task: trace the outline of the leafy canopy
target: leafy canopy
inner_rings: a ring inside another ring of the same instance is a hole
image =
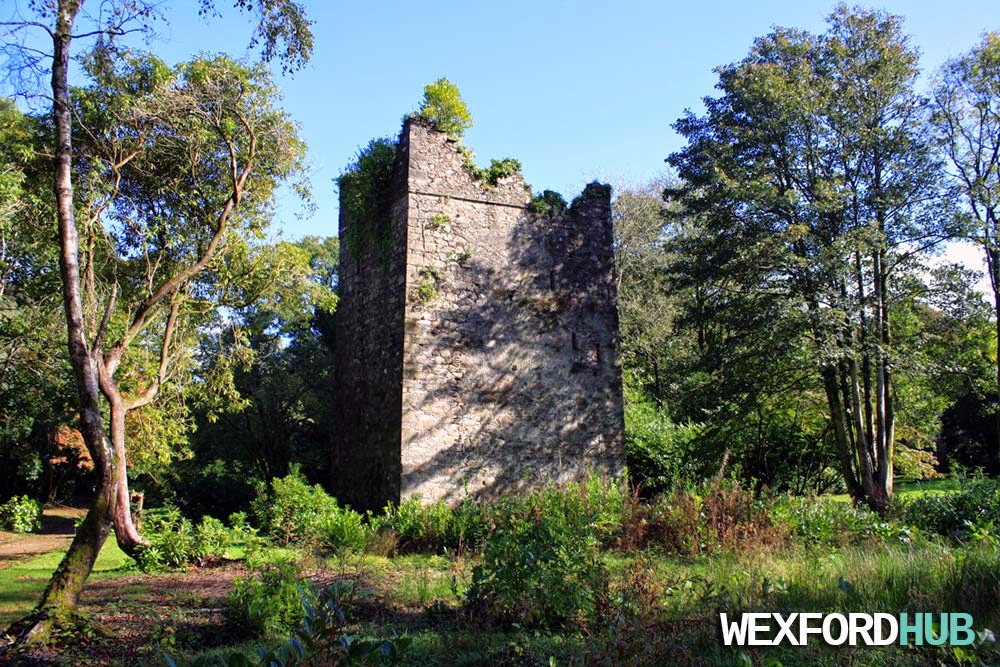
[[[466,130],[472,126],[471,114],[461,95],[457,86],[449,81],[445,76],[424,87],[424,100],[416,116],[432,123],[440,130],[457,139],[461,138]]]

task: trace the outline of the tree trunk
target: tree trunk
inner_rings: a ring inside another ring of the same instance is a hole
[[[125,449],[125,420],[127,412],[124,401],[116,384],[102,366],[100,377],[102,390],[110,405],[111,438],[116,457],[116,499],[113,515],[113,521],[118,545],[127,555],[135,557],[140,546],[148,546],[148,542],[141,537],[134,524],[131,512],[131,498],[128,485],[127,460]]]
[[[80,400],[80,432],[99,473],[100,483],[96,498],[61,563],[49,583],[36,610],[28,617],[12,625],[13,634],[22,642],[43,642],[60,617],[74,610],[86,580],[108,535],[115,506],[118,463],[115,452],[106,438],[101,416],[97,361],[87,342],[80,286],[79,241],[74,214],[72,175],[72,124],[68,76],[71,37],[74,21],[81,8],[82,0],[61,0],[58,4],[53,41],[53,58],[51,82],[53,94],[53,118],[57,142],[54,161],[54,195],[56,200],[60,248],[60,270],[63,288],[63,300],[67,323],[68,348]]]
[[[852,447],[849,441],[847,422],[843,404],[840,397],[836,369],[831,366],[824,366],[822,370],[823,381],[832,423],[837,450],[848,491],[853,501],[857,502],[863,500],[863,490],[856,477],[854,471]]]
[[[990,243],[988,233],[984,238],[984,243],[989,274],[993,293],[996,340],[995,346],[997,394],[1000,398],[1000,249]],[[995,405],[994,410],[994,417],[996,425],[997,441],[993,444],[996,448],[995,454],[997,471],[1000,471],[1000,405]]]

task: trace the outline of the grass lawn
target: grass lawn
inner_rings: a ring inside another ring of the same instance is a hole
[[[58,566],[65,552],[60,551],[50,553],[0,569],[0,628],[28,612],[39,600],[52,574]],[[97,560],[91,580],[98,580],[110,576],[133,561],[118,548],[112,537],[105,544]]]
[[[958,491],[960,487],[959,483],[954,477],[943,477],[935,479],[925,480],[897,477],[894,481],[894,496],[898,498],[928,495],[936,495]],[[850,502],[849,494],[842,494],[832,494],[826,497],[837,501]]]

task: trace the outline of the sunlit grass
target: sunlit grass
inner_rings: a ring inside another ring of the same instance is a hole
[[[0,569],[0,628],[31,610],[40,598],[48,582],[64,556],[66,551],[56,551]],[[105,544],[96,562],[91,576],[96,579],[112,576],[133,561],[119,549],[112,536]]]

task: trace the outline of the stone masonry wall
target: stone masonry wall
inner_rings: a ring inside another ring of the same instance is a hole
[[[609,194],[605,192],[583,199],[573,212],[539,219],[527,209],[531,194],[520,175],[503,179],[492,189],[473,179],[450,138],[415,122],[403,128],[409,157],[407,240],[407,298],[404,323],[401,497],[417,494],[424,499],[458,499],[467,494],[492,496],[530,484],[579,478],[589,470],[618,471],[623,464],[623,424],[618,326],[612,273],[612,237]]]
[[[352,260],[341,249],[340,300],[337,317],[338,437],[335,446],[335,494],[360,507],[375,507],[416,494],[424,500],[457,500],[467,495],[494,496],[528,485],[581,478],[591,469],[617,473],[624,463],[622,394],[618,326],[612,270],[612,237],[609,192],[591,188],[569,212],[538,217],[529,211],[530,192],[520,175],[504,178],[492,189],[471,177],[452,139],[418,122],[406,122],[401,133],[397,157],[389,260],[378,259],[376,250]]]
[[[333,478],[331,488],[336,498],[360,509],[381,509],[387,501],[399,499],[402,386],[403,319],[405,305],[407,192],[407,158],[399,151],[395,162],[388,229],[376,229],[352,252],[348,245],[343,209],[340,216],[339,299],[335,322],[335,373],[337,377],[334,406],[337,428],[333,435]],[[388,243],[380,242],[387,235]]]

